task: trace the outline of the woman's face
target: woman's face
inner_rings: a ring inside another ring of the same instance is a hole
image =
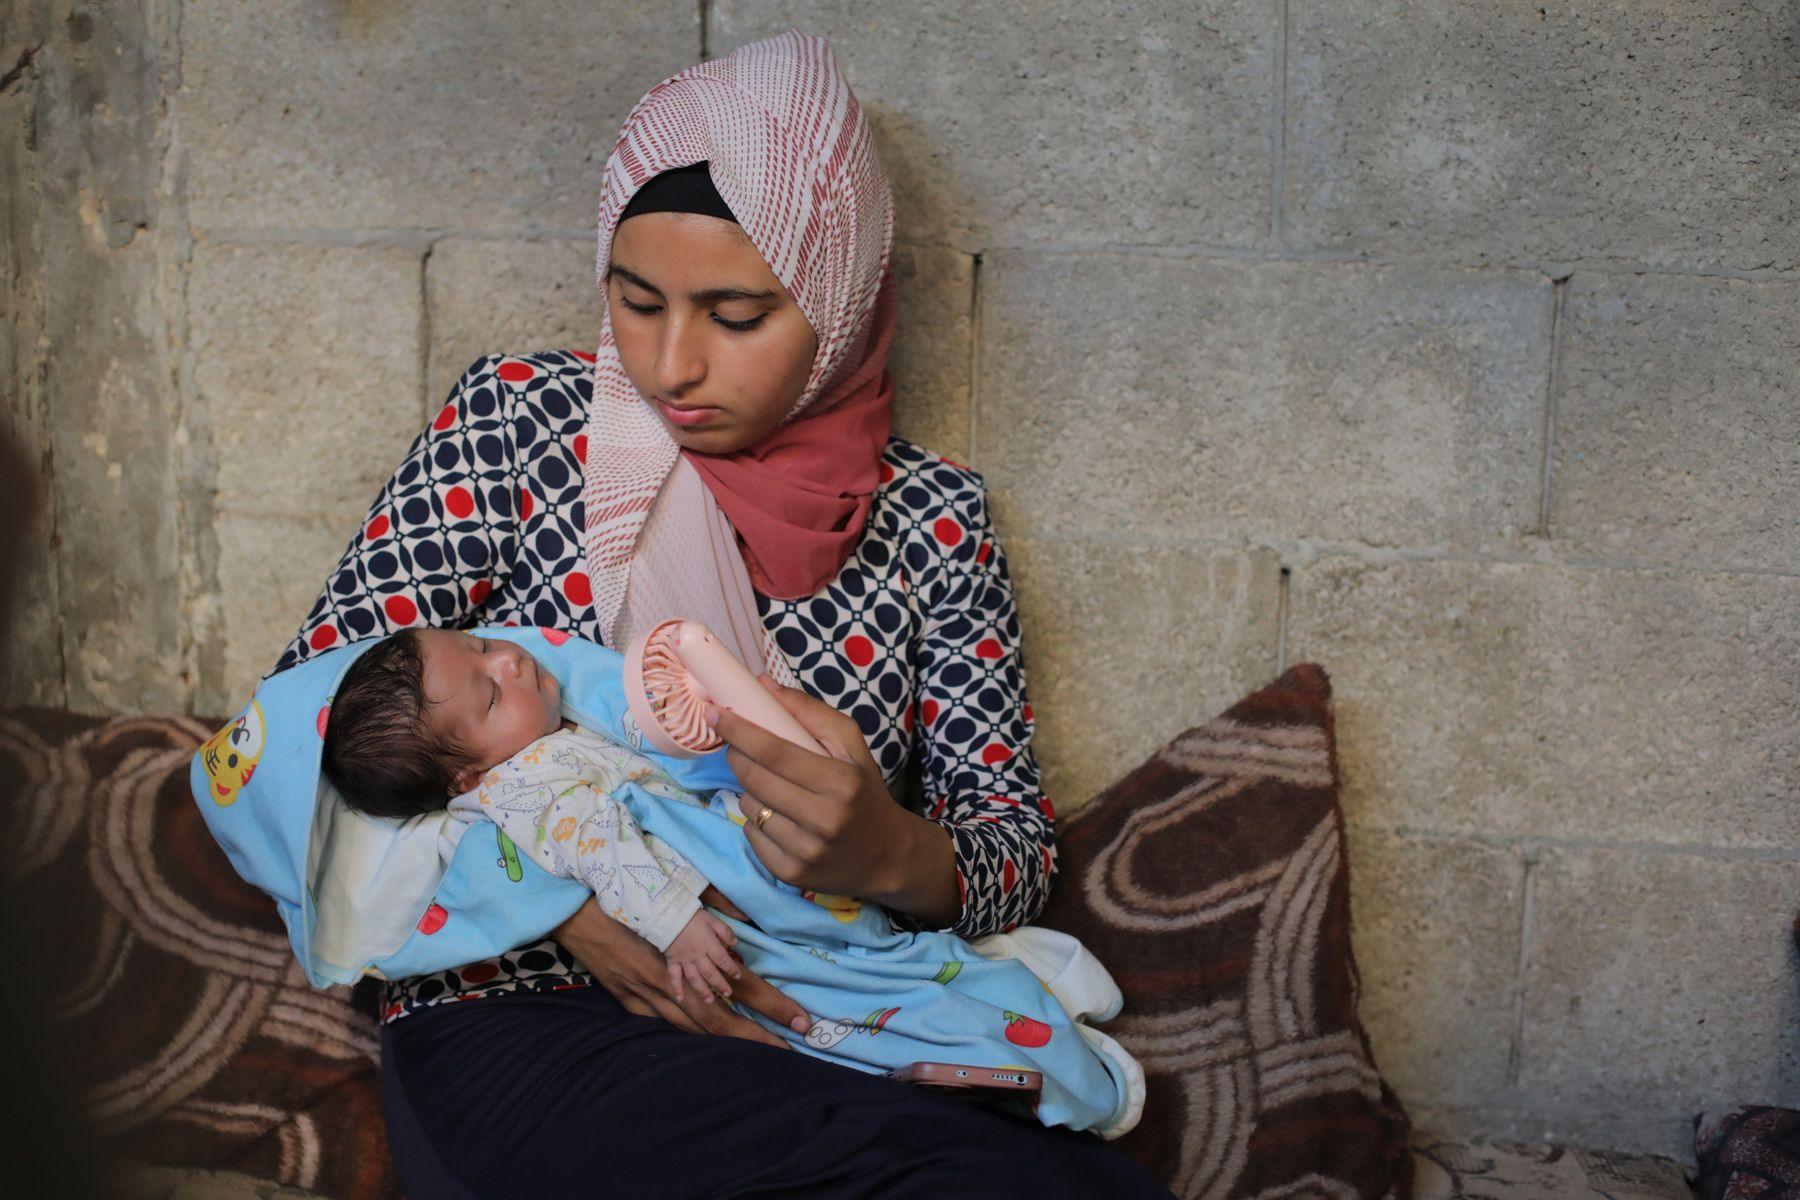
[[[798,401],[809,377],[818,342],[811,325],[737,223],[699,214],[658,212],[633,217],[617,225],[605,289],[619,359],[630,379],[680,447],[721,455],[750,446],[776,427]]]

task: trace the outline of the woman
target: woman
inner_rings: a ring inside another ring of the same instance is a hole
[[[791,32],[681,73],[649,92],[629,117],[604,174],[598,256],[607,309],[597,356],[568,351],[481,360],[470,368],[382,493],[278,670],[331,646],[417,624],[527,623],[569,629],[614,646],[669,615],[697,616],[782,684],[781,699],[834,753],[825,758],[779,742],[727,712],[717,722],[744,790],[745,835],[773,874],[800,887],[879,900],[901,925],[979,936],[1024,924],[1043,906],[1053,871],[1052,809],[1038,789],[1010,586],[978,475],[889,436],[891,383],[885,366],[895,321],[890,191],[859,108],[824,42]],[[673,1000],[660,954],[589,903],[548,941],[434,976],[390,983],[383,1010],[383,1077],[396,1164],[411,1195],[509,1195],[605,1182],[672,1195],[811,1194],[1166,1195],[1142,1170],[1091,1137],[1024,1123],[807,1057],[708,995]],[[772,1021],[807,1029],[808,1014],[747,970],[730,998]],[[888,788],[911,763],[923,782],[916,812],[894,802]]]

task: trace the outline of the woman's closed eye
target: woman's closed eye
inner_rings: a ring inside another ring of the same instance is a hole
[[[762,323],[767,314],[760,314],[754,318],[742,321],[732,321],[715,312],[712,317],[715,322],[728,329],[738,332],[747,332],[754,329]]]
[[[762,318],[769,317],[769,313],[757,313],[752,317],[744,317],[739,321],[716,311],[710,314],[716,324],[737,333],[747,333],[764,322]],[[621,291],[619,301],[627,310],[642,317],[654,317],[663,310],[661,304],[652,304],[633,299]]]

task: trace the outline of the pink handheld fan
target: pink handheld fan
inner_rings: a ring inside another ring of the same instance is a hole
[[[722,709],[728,708],[762,728],[815,753],[827,753],[784,707],[756,681],[751,672],[700,621],[673,619],[662,622],[633,640],[625,651],[623,669],[628,709],[653,748],[675,757],[688,758],[717,749],[725,743],[704,720],[704,707],[708,700]]]

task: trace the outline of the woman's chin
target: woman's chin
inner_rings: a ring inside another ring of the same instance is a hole
[[[700,453],[715,454],[727,454],[743,448],[745,443],[740,433],[727,422],[722,421],[717,424],[697,429],[672,426],[665,422],[665,427],[680,448]]]

